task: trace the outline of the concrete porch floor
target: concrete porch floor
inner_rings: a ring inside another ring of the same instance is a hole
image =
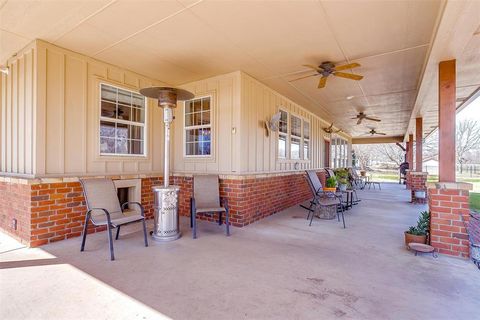
[[[473,319],[479,317],[480,271],[469,261],[442,256],[435,259],[431,255],[415,256],[403,247],[403,231],[416,221],[419,212],[427,207],[408,203],[409,193],[399,184],[382,184],[382,190],[368,190],[359,192],[362,202],[346,213],[347,230],[336,221],[316,220],[309,228],[304,209],[293,207],[242,229],[234,228],[230,238],[225,237],[219,226],[204,222],[199,222],[199,239],[192,240],[187,218],[182,220],[183,238],[172,243],[156,243],[150,240],[150,247],[144,248],[139,224],[126,227],[115,244],[116,262],[109,261],[106,233],[88,235],[85,253],[79,253],[80,237],[32,249],[25,248],[4,234],[0,238],[0,319],[297,319],[416,319]]]

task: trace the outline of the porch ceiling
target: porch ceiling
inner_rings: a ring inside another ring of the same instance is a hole
[[[38,38],[171,84],[177,85],[237,70],[244,71],[286,96],[329,121],[353,136],[358,138],[368,131],[367,126],[372,125],[389,136],[398,136],[406,133],[415,103],[423,67],[427,57],[442,5],[442,1],[341,1],[270,2],[168,1],[0,1],[0,62],[4,62],[17,51],[34,39]],[[358,62],[363,66],[352,71],[364,75],[364,80],[356,82],[334,77],[329,78],[326,88],[316,89],[318,78],[314,77],[296,81],[291,80],[312,73],[302,64],[318,64],[327,60],[342,63],[353,61]],[[381,118],[381,124],[365,122],[357,126],[352,118],[359,111]]]

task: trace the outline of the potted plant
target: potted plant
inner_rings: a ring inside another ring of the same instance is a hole
[[[323,189],[324,192],[335,192],[336,190],[336,180],[335,176],[333,176],[326,179],[326,185]]]
[[[337,182],[338,182],[338,186],[341,192],[342,191],[346,191],[349,183],[348,178],[348,170],[345,168],[341,168],[343,169],[339,169],[335,170],[335,174]]]
[[[429,233],[430,217],[430,213],[427,211],[422,211],[418,219],[416,226],[410,226],[409,230],[405,231],[405,243],[408,248],[408,243],[420,243],[425,244],[427,239],[428,231]]]

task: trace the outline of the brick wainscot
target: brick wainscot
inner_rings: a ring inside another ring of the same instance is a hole
[[[437,183],[429,186],[429,207],[431,215],[430,231],[431,237],[431,244],[438,252],[449,255],[467,258],[469,255],[469,241],[464,222],[466,223],[469,218],[469,189],[471,189],[471,185],[466,183]]]
[[[38,246],[52,242],[80,236],[83,229],[86,208],[81,185],[76,178],[43,179],[19,179],[4,177],[0,177],[0,228],[24,243],[32,247]],[[231,215],[230,222],[233,226],[242,227],[311,198],[311,194],[303,172],[295,173],[268,174],[262,175],[220,175],[220,195],[228,199]],[[141,179],[141,201],[145,208],[147,218],[153,218],[154,212],[152,186],[163,184],[163,177],[149,176],[121,177],[115,176],[111,179]],[[171,183],[181,187],[179,198],[179,215],[190,216],[190,198],[193,192],[193,176],[186,174],[178,174],[171,177]],[[106,227],[94,227],[90,224],[89,233],[103,231]],[[216,217],[209,214],[198,217],[204,220],[214,221]],[[323,184],[325,183],[325,172],[319,169],[318,174]]]

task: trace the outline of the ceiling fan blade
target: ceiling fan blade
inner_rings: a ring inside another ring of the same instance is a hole
[[[306,78],[321,75],[317,73],[318,74],[309,75],[298,78],[291,80],[288,81],[291,82],[299,80]]]
[[[386,135],[386,133],[376,132],[377,135]]]
[[[323,71],[322,69],[316,66],[310,65],[302,65],[304,66],[312,69],[320,73],[324,72]]]
[[[339,72],[334,72],[333,75],[339,77],[341,77],[354,80],[359,80],[363,79],[363,76],[355,74]]]
[[[335,71],[339,71],[349,69],[355,68],[360,66],[360,64],[356,63],[352,63],[344,65],[340,66],[337,66],[332,69]]]
[[[372,118],[367,116],[367,117],[364,118],[372,121],[380,122],[381,120],[382,119]]]
[[[363,119],[364,118],[359,118],[357,122],[357,125],[361,124]]]
[[[327,77],[324,77],[322,76],[319,81],[318,88],[324,88],[326,85]]]

